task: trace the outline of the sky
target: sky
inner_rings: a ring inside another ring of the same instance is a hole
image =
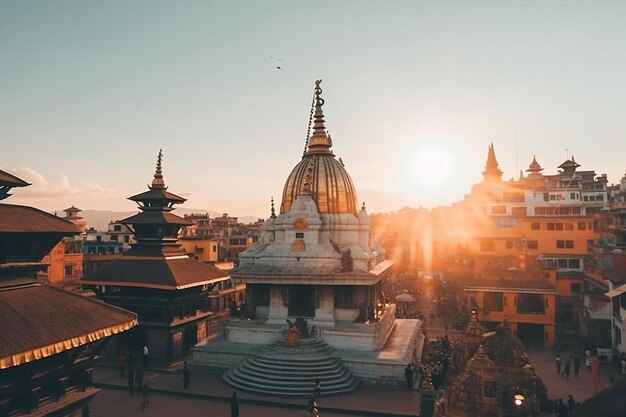
[[[447,205],[462,198],[481,177],[489,144],[493,142],[504,179],[518,176],[519,169],[526,169],[534,154],[549,175],[572,154],[582,168],[608,174],[609,183],[617,183],[626,172],[626,1],[235,1],[0,1],[0,168],[33,183],[32,187],[16,189],[8,202],[55,210],[74,205],[83,209],[134,210],[127,197],[144,191],[153,176],[157,153],[162,147],[164,176],[170,191],[189,199],[184,207],[209,209],[237,216],[268,216],[271,195],[279,206],[283,185],[303,151],[315,79],[322,79],[326,125],[333,138],[335,155],[342,157],[356,187],[359,201],[365,201],[369,212],[387,212],[406,207]]]

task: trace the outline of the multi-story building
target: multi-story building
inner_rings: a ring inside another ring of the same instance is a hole
[[[63,210],[66,214],[63,219],[76,225],[83,232],[77,236],[65,237],[43,258],[42,262],[48,265],[47,270],[41,271],[38,275],[38,279],[43,282],[49,283],[71,289],[77,286],[76,281],[83,275],[83,238],[84,232],[87,228],[87,223],[78,215],[81,210],[73,206]]]

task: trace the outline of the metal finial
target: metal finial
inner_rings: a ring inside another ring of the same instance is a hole
[[[366,210],[366,206],[364,200],[362,203],[362,207],[361,208],[362,210]]]
[[[324,116],[322,108],[325,102],[321,97],[322,91],[320,87],[321,79],[315,82],[314,99],[314,110],[312,132],[307,143],[307,150],[305,155],[319,153],[331,153],[330,149],[332,146],[332,140],[326,130]]]
[[[323,91],[320,86],[322,79],[320,79],[315,81],[315,94],[316,106],[323,106],[325,102],[323,98],[321,98],[321,95]]]
[[[152,183],[152,187],[165,187],[165,184],[162,173],[162,160],[163,156],[162,153],[162,149],[160,149],[158,155],[156,169]]]
[[[274,199],[272,195],[271,200],[271,214],[270,218],[271,218],[275,219],[276,217],[274,203]]]

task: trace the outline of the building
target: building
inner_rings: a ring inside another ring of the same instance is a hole
[[[64,220],[68,221],[74,224],[81,230],[81,234],[77,236],[65,237],[43,258],[43,262],[49,266],[46,270],[37,275],[40,281],[64,287],[68,289],[73,289],[77,287],[76,281],[83,275],[83,236],[84,232],[87,228],[87,224],[79,214],[81,210],[73,206],[63,210],[66,214]]]
[[[209,294],[218,283],[229,279],[228,273],[208,264],[191,259],[184,253],[178,240],[178,234],[181,227],[192,223],[172,213],[174,205],[183,203],[185,199],[169,192],[162,175],[162,155],[160,151],[156,169],[150,190],[128,198],[138,204],[140,213],[120,221],[133,229],[136,242],[118,259],[107,263],[83,276],[80,281],[83,286],[93,290],[97,297],[109,304],[120,306],[139,314],[139,326],[117,341],[116,349],[138,350],[147,345],[152,358],[162,361],[170,362],[184,356],[189,348],[213,333],[221,331],[220,325],[224,318],[209,309]]]
[[[94,360],[102,351],[110,336],[128,330],[137,324],[137,315],[37,281],[35,275],[48,267],[40,259],[61,240],[80,233],[81,229],[72,223],[34,208],[2,203],[0,207],[0,318],[0,416],[42,416],[59,417],[88,415],[90,402],[99,390],[93,387],[91,378]],[[0,170],[0,200],[9,196],[10,189],[30,185]]]
[[[370,239],[369,217],[364,205],[359,208],[353,183],[341,159],[336,159],[331,149],[333,141],[326,131],[322,106],[321,89],[317,81],[315,93],[313,129],[304,154],[285,182],[279,214],[273,212],[261,228],[260,243],[239,254],[239,266],[231,272],[233,281],[246,284],[247,313],[240,319],[229,319],[226,328],[226,337],[219,341],[202,344],[192,350],[194,365],[210,368],[230,367],[224,374],[225,381],[237,388],[255,392],[285,396],[310,395],[311,384],[321,363],[324,367],[324,392],[330,395],[354,390],[358,379],[379,383],[404,384],[403,373],[407,363],[419,361],[424,338],[419,320],[395,320],[395,304],[384,304],[380,283],[389,275],[393,262],[384,259],[384,250]],[[300,371],[287,377],[280,371],[296,368]],[[272,369],[259,373],[259,363],[264,363]],[[308,363],[314,357],[314,364]]]

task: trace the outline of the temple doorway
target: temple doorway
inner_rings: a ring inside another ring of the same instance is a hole
[[[298,285],[296,286],[290,286],[288,290],[289,294],[288,307],[288,315],[298,317],[315,317],[314,290],[314,286],[304,285]]]

